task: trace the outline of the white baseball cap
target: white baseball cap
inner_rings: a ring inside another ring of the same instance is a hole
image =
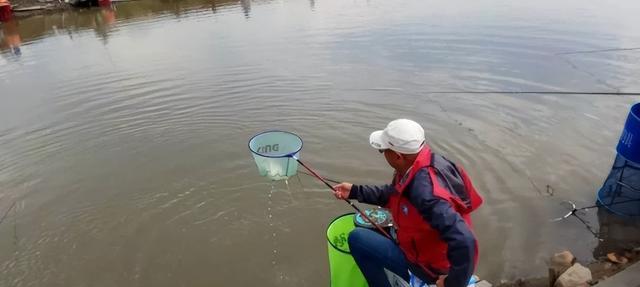
[[[423,128],[419,124],[414,121],[406,119],[396,119],[398,120],[391,121],[384,130],[374,131],[370,136],[370,145],[379,150],[388,149],[404,154],[415,154],[420,152],[425,142],[425,136]]]

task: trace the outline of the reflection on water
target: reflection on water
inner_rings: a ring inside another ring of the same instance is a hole
[[[0,37],[1,50],[11,49],[11,45],[15,45],[16,37],[20,43],[20,34],[26,42],[37,40],[52,34],[66,33],[72,38],[74,33],[91,28],[107,44],[110,29],[116,21],[141,21],[152,18],[156,15],[162,15],[168,12],[178,17],[190,12],[198,10],[208,6],[214,14],[225,7],[235,7],[239,3],[246,18],[250,17],[251,7],[251,1],[217,0],[219,1],[193,0],[184,1],[176,0],[161,0],[159,1],[139,1],[135,3],[125,3],[113,4],[106,7],[87,9],[77,9],[44,16],[40,15],[18,20],[13,20],[2,25],[3,33]]]
[[[12,21],[6,22],[2,25],[2,29],[0,35],[0,51],[5,50],[9,50],[12,55],[19,57],[21,54],[20,46],[22,43],[22,41],[18,27],[18,21],[14,20],[10,20]]]
[[[600,243],[577,221],[548,222],[562,212],[561,200],[572,200],[579,206],[591,205],[608,171],[628,108],[640,97],[577,95],[434,94],[429,91],[490,90],[640,91],[640,54],[638,50],[579,53],[566,52],[640,47],[637,13],[640,3],[586,3],[582,1],[517,1],[479,0],[463,4],[449,1],[361,1],[319,0],[266,1],[144,0],[115,4],[112,8],[79,10],[21,19],[3,25],[0,58],[0,213],[17,201],[17,205],[0,226],[0,286],[253,286],[325,286],[328,276],[324,227],[335,217],[350,210],[307,175],[273,186],[258,175],[246,145],[251,136],[266,129],[282,129],[298,133],[306,143],[301,157],[325,176],[360,183],[381,183],[390,179],[390,171],[378,153],[368,148],[367,135],[395,118],[406,117],[422,123],[433,148],[465,166],[486,201],[474,219],[481,248],[479,275],[492,280],[545,274],[548,255],[566,247],[586,261]],[[595,213],[583,215],[590,222],[599,222]]]
[[[599,235],[601,242],[594,248],[593,255],[596,258],[604,256],[611,252],[618,252],[635,248],[640,246],[640,223],[637,218],[617,216],[606,210],[606,208],[599,208],[597,212],[599,231]]]
[[[33,41],[43,37],[51,33],[57,34],[69,29],[93,29],[100,38],[106,43],[108,39],[110,27],[116,22],[116,11],[115,7],[104,7],[93,11],[66,12],[62,14],[57,14],[46,16],[38,16],[20,20],[15,19],[2,25],[2,34],[0,34],[0,51],[8,50],[14,55],[20,55],[20,46],[23,40],[27,42]],[[71,31],[67,31],[70,37],[74,37]]]

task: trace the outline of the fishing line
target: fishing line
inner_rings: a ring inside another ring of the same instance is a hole
[[[629,96],[640,96],[640,92],[599,92],[577,91],[428,91],[424,93],[433,94],[517,94],[530,94],[553,95],[606,95]]]
[[[9,208],[8,208],[0,219],[0,225],[3,222],[8,215],[11,210],[13,209],[16,204],[15,200]]]
[[[634,47],[630,48],[612,48],[608,49],[592,50],[583,51],[565,52],[557,53],[554,55],[563,55],[582,54],[596,53],[607,52],[628,51],[636,50],[640,50],[640,47]]]

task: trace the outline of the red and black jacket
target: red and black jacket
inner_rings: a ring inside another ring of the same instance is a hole
[[[432,280],[443,273],[449,275],[445,281],[446,287],[461,287],[466,285],[474,270],[478,256],[477,242],[473,234],[470,213],[478,207],[482,202],[465,171],[441,156],[433,154],[428,146],[425,146],[410,169],[405,175],[394,175],[393,185],[379,187],[354,185],[349,197],[365,203],[383,206],[391,210],[395,222],[397,242],[411,265],[424,280]]]

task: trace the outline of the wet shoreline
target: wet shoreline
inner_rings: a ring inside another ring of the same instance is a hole
[[[611,252],[625,255],[626,262],[622,263],[613,262],[605,256],[600,257],[595,259],[595,261],[588,262],[584,262],[586,267],[590,270],[593,278],[590,282],[593,286],[594,285],[621,272],[639,262],[640,260],[640,246],[638,248],[614,251]],[[543,277],[521,278],[509,281],[504,280],[495,284],[496,287],[546,287],[550,286],[548,275]],[[581,260],[577,259],[579,263]]]

